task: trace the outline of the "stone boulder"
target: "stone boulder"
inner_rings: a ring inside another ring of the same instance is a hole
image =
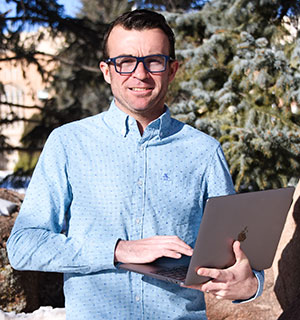
[[[3,199],[8,200],[17,204],[16,211],[8,216],[0,216],[0,309],[8,312],[12,311],[19,312],[32,312],[41,306],[64,307],[64,299],[62,289],[62,274],[25,271],[15,271],[10,265],[7,257],[6,248],[6,243],[23,200],[24,196],[15,192],[5,189],[0,188],[0,198]]]

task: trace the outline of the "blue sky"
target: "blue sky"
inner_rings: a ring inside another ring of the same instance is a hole
[[[79,10],[81,6],[81,4],[80,0],[58,0],[57,2],[65,6],[65,10],[66,14],[71,16],[75,16],[76,14]]]
[[[64,5],[66,14],[74,17],[79,10],[81,6],[81,4],[80,0],[58,0],[58,3]],[[0,1],[0,11],[3,12],[10,9],[11,7],[11,5],[7,4],[5,1],[1,0]]]
[[[81,1],[79,0],[57,0],[57,2],[65,7],[65,14],[69,16],[75,17],[78,12],[79,12],[81,5]],[[2,13],[12,9],[12,11],[8,14],[8,18],[10,16],[14,16],[15,14],[13,8],[14,10],[14,5],[11,3],[7,4],[5,0],[0,0],[0,14],[2,11]],[[35,27],[37,26],[27,25],[26,25],[25,30],[27,31],[31,31],[37,28]]]

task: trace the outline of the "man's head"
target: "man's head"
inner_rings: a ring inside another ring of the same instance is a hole
[[[108,38],[113,28],[120,26],[127,30],[136,30],[140,31],[148,29],[161,29],[166,35],[168,39],[169,45],[169,56],[173,59],[175,59],[175,39],[173,31],[167,23],[163,15],[149,10],[140,9],[140,10],[131,11],[124,14],[119,17],[111,23],[104,37],[103,46],[103,60],[109,58]]]
[[[144,128],[152,121],[160,116],[164,111],[164,103],[169,84],[174,78],[178,68],[178,62],[171,57],[174,56],[174,40],[173,33],[163,17],[159,14],[146,10],[137,10],[123,15],[112,24],[105,39],[106,57],[100,63],[100,68],[103,74],[105,81],[110,84],[114,99],[117,107],[136,119],[140,128]]]

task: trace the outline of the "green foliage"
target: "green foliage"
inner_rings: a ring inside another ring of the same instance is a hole
[[[237,190],[254,190],[284,186],[299,179],[300,165],[299,159],[300,151],[300,121],[299,110],[300,104],[299,39],[289,43],[288,33],[278,18],[279,1],[215,1],[207,4],[199,13],[170,14],[166,16],[175,29],[178,41],[178,57],[184,69],[180,75],[180,82],[175,82],[172,88],[173,103],[171,110],[176,117],[212,135],[220,141],[224,150]],[[297,112],[291,113],[291,106],[298,107]],[[193,30],[188,37],[186,30]]]
[[[139,0],[135,2],[138,7],[143,7],[150,8],[156,10],[165,10],[169,12],[182,12],[193,9],[201,9],[202,7],[208,0],[167,0],[169,1],[161,0]]]
[[[26,173],[27,176],[32,174],[38,160],[40,153],[38,149],[39,143],[38,141],[29,141],[23,137],[27,137],[28,132],[30,132],[36,128],[36,123],[39,123],[41,117],[40,113],[35,113],[31,118],[32,122],[26,123],[24,131],[21,141],[24,148],[22,149],[25,151],[19,151],[19,157],[18,161],[15,166],[14,172],[19,174]]]
[[[21,152],[23,151],[19,152],[19,159],[14,169],[14,172],[22,172],[23,174],[25,171],[28,175],[29,172],[31,174],[36,165],[37,162],[40,154],[40,152],[28,153],[30,152]]]
[[[134,1],[120,0],[122,1],[102,0],[81,0],[82,6],[79,16],[88,17],[92,21],[96,23],[100,21],[107,23],[109,23],[118,16],[127,11],[131,11],[133,4],[134,6]]]

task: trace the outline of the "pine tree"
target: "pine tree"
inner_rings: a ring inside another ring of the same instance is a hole
[[[289,34],[278,14],[280,6],[278,1],[215,0],[207,3],[201,11],[182,14],[167,14],[169,21],[175,27],[179,46],[178,57],[182,62],[182,70],[171,91],[169,102],[176,117],[212,135],[220,141],[226,155],[237,190],[253,190],[285,186],[298,180],[300,175],[300,117],[299,112],[300,102],[299,39],[290,42]],[[297,111],[292,112],[293,105]]]
[[[110,23],[114,19],[125,12],[131,10],[134,5],[134,1],[120,0],[122,1],[108,0],[81,0],[82,6],[79,15],[81,17],[86,17],[95,23],[101,21],[105,23]]]
[[[99,69],[91,61],[99,58],[101,50],[101,42],[107,25],[100,21],[96,24],[87,18],[71,18],[66,16],[61,5],[57,4],[57,0],[6,0],[10,5],[14,5],[16,10],[12,12],[4,12],[0,14],[0,41],[1,61],[22,61],[25,67],[23,71],[24,77],[26,77],[26,66],[34,63],[45,80],[53,79],[53,88],[57,88],[60,95],[54,94],[41,111],[40,121],[36,121],[37,125],[33,127],[24,138],[24,148],[35,149],[41,148],[50,131],[55,127],[65,122],[77,119],[89,113],[89,98],[87,90],[83,93],[84,84],[88,87],[96,79],[90,75],[96,73],[101,80]],[[66,44],[65,48],[59,54],[51,56],[39,51],[39,43],[46,35],[50,37],[64,39]],[[44,56],[49,60],[56,61],[60,67],[56,70],[45,68],[45,63],[41,63]],[[27,36],[25,42],[23,39],[29,25],[36,28],[43,26],[32,37]],[[0,145],[1,150],[14,149],[13,145],[7,147],[4,136]],[[4,94],[0,78],[0,93],[1,103],[5,103],[2,98]],[[17,115],[12,114],[11,121],[19,121]],[[2,124],[9,120],[1,118],[0,129]],[[74,96],[69,93],[66,89],[74,90]],[[87,103],[81,109],[81,104],[83,100]],[[69,79],[64,84],[60,79]],[[30,106],[18,106],[14,108],[22,108]],[[28,123],[32,119],[23,119]]]
[[[164,11],[171,12],[181,12],[181,13],[192,9],[194,10],[198,9],[198,10],[202,8],[203,6],[208,0],[154,0],[137,0],[139,1],[135,1],[135,2],[138,7],[142,7],[151,8],[151,9]]]

